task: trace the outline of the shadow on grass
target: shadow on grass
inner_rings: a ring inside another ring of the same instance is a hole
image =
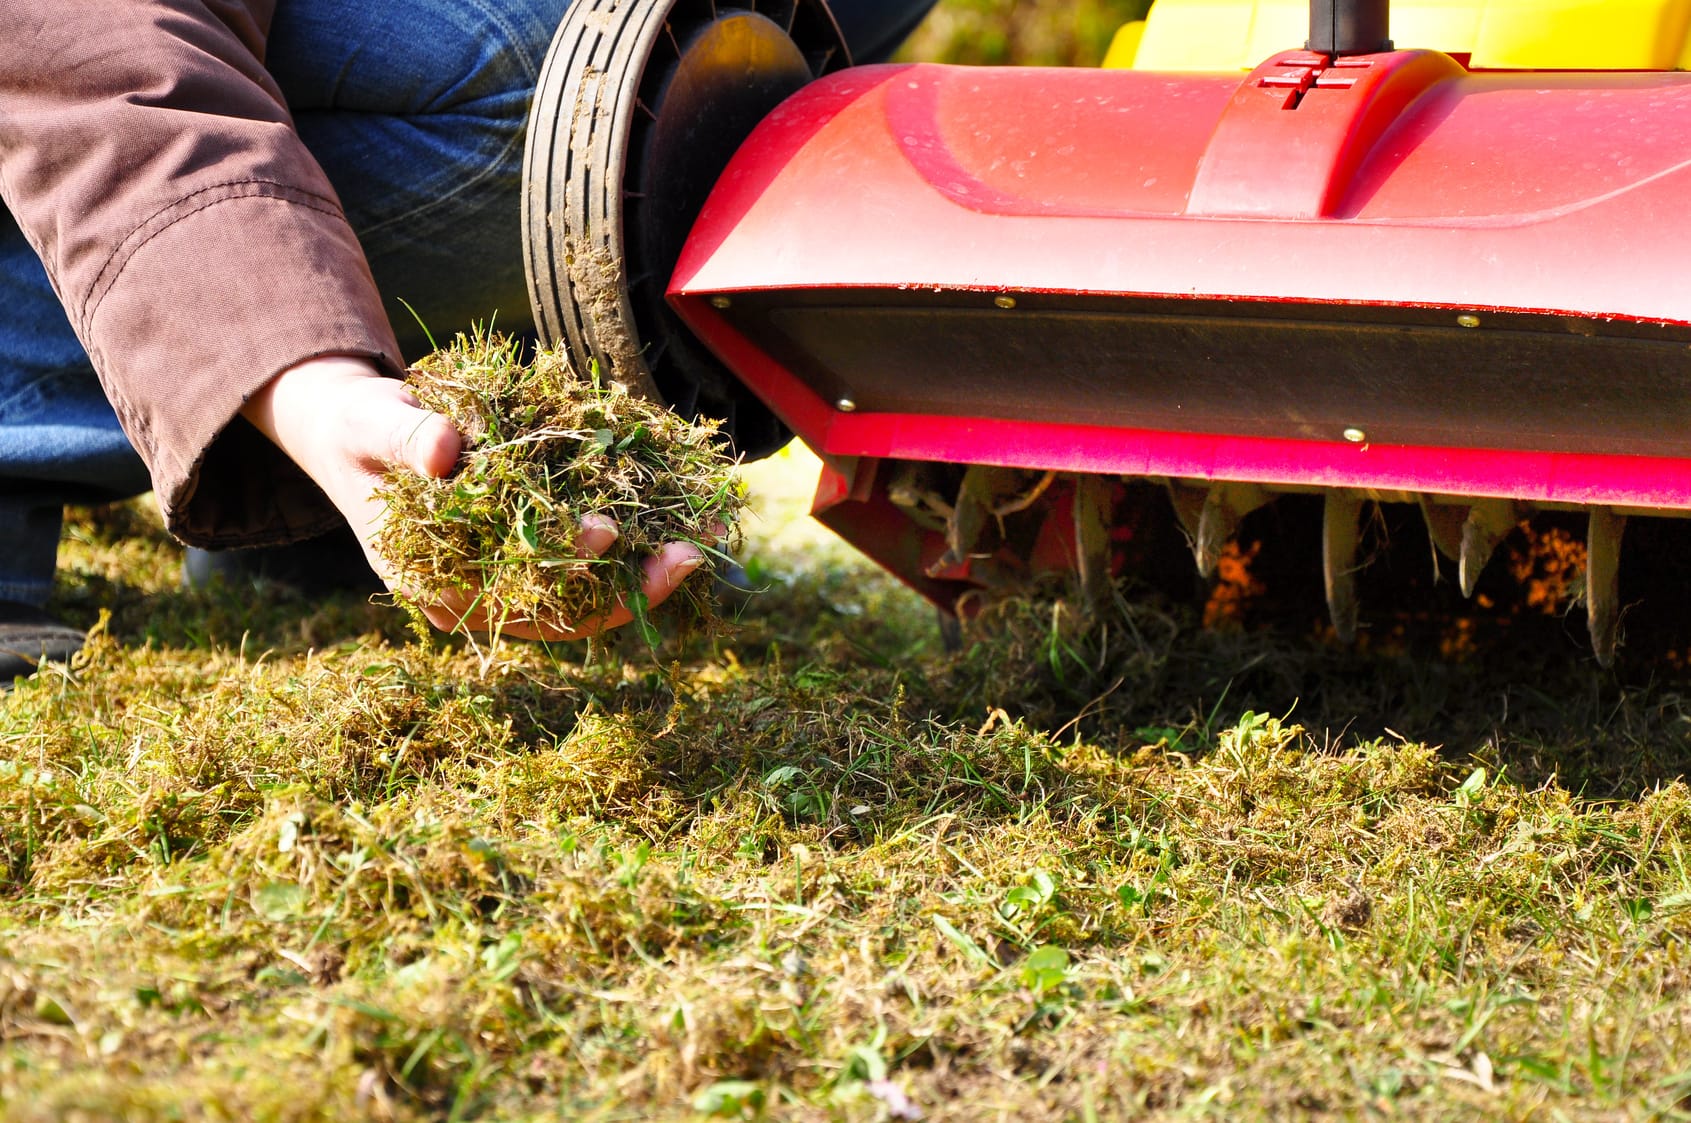
[[[363,594],[349,592],[303,595],[281,582],[213,579],[206,587],[186,588],[182,581],[183,548],[165,532],[150,495],[106,506],[69,508],[52,608],[65,621],[86,629],[94,627],[104,611],[110,613],[106,634],[126,646],[149,645],[161,651],[238,651],[290,653],[334,646],[366,636],[397,643],[407,632],[404,614]],[[341,543],[323,556],[331,564],[348,565]]]
[[[145,588],[84,571],[62,586],[58,604],[67,617],[86,626],[109,608],[113,641],[158,652],[289,656],[342,649],[353,664],[404,668],[382,691],[416,696],[424,713],[447,699],[475,698],[480,721],[508,729],[504,750],[521,752],[566,741],[583,706],[624,721],[629,763],[695,813],[732,786],[756,788],[772,811],[794,821],[819,814],[850,836],[858,825],[832,805],[897,792],[915,816],[953,805],[983,815],[1019,812],[1029,790],[1074,782],[1050,751],[1083,742],[1123,758],[1148,747],[1200,760],[1247,713],[1266,713],[1306,727],[1314,745],[1332,753],[1377,740],[1432,744],[1453,764],[1481,763],[1528,788],[1551,780],[1586,798],[1628,798],[1691,771],[1686,678],[1670,661],[1626,660],[1616,672],[1600,671],[1579,646],[1581,627],[1545,612],[1461,616],[1462,601],[1447,584],[1386,596],[1391,570],[1424,563],[1425,540],[1395,524],[1375,533],[1393,537],[1372,568],[1371,630],[1352,649],[1338,646],[1320,624],[1323,605],[1307,559],[1284,547],[1263,566],[1281,587],[1274,619],[1205,628],[1200,606],[1128,591],[1094,617],[1055,597],[1003,605],[969,628],[962,651],[945,653],[931,607],[865,564],[844,564],[770,583],[737,611],[738,629],[726,638],[667,643],[654,654],[627,636],[600,646],[510,647],[491,676],[457,645],[437,643],[435,656],[417,655],[403,613],[355,595],[303,598],[280,587]],[[413,735],[421,716],[407,712],[370,732],[372,754]],[[444,724],[426,754],[430,769],[486,746],[454,746]],[[261,675],[240,687],[257,713],[289,682]],[[288,718],[301,739],[319,734],[304,713]],[[1308,514],[1290,504],[1273,518],[1294,523]],[[121,519],[112,536],[147,535]],[[216,714],[207,713],[205,737],[217,741]],[[566,706],[536,700],[570,696]],[[1500,601],[1507,589],[1481,590]]]
[[[80,574],[73,583],[62,584],[53,604],[66,620],[83,628],[92,627],[104,610],[112,613],[107,628],[112,637],[127,645],[149,645],[161,651],[199,652],[244,650],[288,654],[330,647],[371,636],[398,643],[408,635],[408,622],[402,611],[362,594],[338,593],[307,597],[279,585],[252,587],[216,580],[204,588],[148,589],[90,574]]]
[[[898,695],[902,714],[975,729],[999,711],[1062,744],[1083,740],[1120,755],[1158,744],[1199,758],[1246,713],[1267,713],[1307,727],[1316,743],[1335,751],[1378,740],[1432,744],[1453,762],[1478,762],[1523,786],[1537,787],[1552,779],[1587,799],[1628,798],[1691,772],[1691,693],[1684,673],[1669,659],[1624,661],[1613,671],[1600,670],[1583,647],[1583,626],[1544,612],[1452,617],[1446,600],[1466,604],[1446,585],[1412,608],[1388,605],[1378,633],[1346,649],[1310,618],[1249,629],[1202,627],[1196,607],[1124,595],[1098,623],[1053,599],[1003,606],[968,630],[962,652],[943,654],[936,630],[920,602],[875,593],[843,617],[838,608],[840,582],[796,582],[751,605],[737,657],[751,667],[778,658],[798,682],[808,675],[871,704]],[[806,643],[804,621],[826,620],[818,642]],[[760,650],[750,637],[771,641]]]

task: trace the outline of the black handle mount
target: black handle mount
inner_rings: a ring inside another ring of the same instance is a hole
[[[1361,54],[1392,50],[1392,43],[1389,37],[1388,0],[1310,0],[1310,36],[1306,46],[1307,50],[1333,55]]]

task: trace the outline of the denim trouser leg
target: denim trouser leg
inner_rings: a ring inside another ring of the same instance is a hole
[[[278,0],[266,60],[289,102],[300,134],[335,186],[368,258],[404,353],[413,358],[426,350],[426,336],[405,304],[439,337],[480,321],[517,333],[532,327],[523,273],[519,209],[523,130],[537,71],[569,0]],[[136,495],[149,486],[145,468],[126,440],[36,258],[8,215],[0,209],[0,598],[40,604],[50,592],[63,503]],[[837,15],[858,62],[884,59],[931,6],[933,0],[838,0]]]
[[[365,251],[402,349],[409,359],[424,354],[428,345],[418,317],[438,338],[466,328],[475,319],[518,333],[533,326],[523,272],[519,205],[523,142],[528,104],[550,39],[569,0],[412,0],[381,4],[326,0],[281,0],[271,30],[269,66],[287,98],[300,134],[327,172]]]
[[[123,433],[36,255],[8,213],[0,208],[0,599],[40,606],[50,593],[64,503],[95,501],[135,494],[149,487],[147,470]]]
[[[569,0],[414,0],[384,6],[333,0],[280,0],[271,35],[269,65],[295,114],[298,130],[333,182],[369,260],[403,351],[416,358],[428,345],[419,320],[438,336],[464,329],[476,319],[515,333],[532,330],[521,247],[520,206],[522,150],[528,105],[547,48]],[[932,6],[934,0],[836,0],[836,16],[858,62],[877,61],[890,55]]]

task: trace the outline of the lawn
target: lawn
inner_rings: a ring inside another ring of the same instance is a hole
[[[1343,649],[1312,618],[1255,628],[1129,587],[1098,623],[1056,599],[1005,606],[946,651],[932,610],[804,517],[815,461],[797,447],[752,468],[747,567],[763,590],[743,599],[724,638],[504,647],[493,660],[452,642],[418,643],[399,609],[349,598],[305,602],[280,589],[179,588],[179,554],[145,501],[72,513],[55,608],[95,632],[84,656],[0,695],[0,1116],[7,1120],[694,1119],[980,1120],[1347,1117],[1617,1119],[1691,1117],[1691,787],[1691,698],[1680,657],[1624,653],[1617,672],[1598,671],[1567,611],[1577,580],[1522,615],[1425,629],[1413,603],[1366,609],[1364,642]],[[924,30],[923,52],[1095,59],[1101,38],[1051,30],[1055,8],[953,5]],[[1499,566],[1539,581],[1521,543]]]
[[[1667,680],[1624,683],[1595,671],[1573,641],[1487,659],[1339,649],[1317,638],[1202,628],[1191,610],[1132,601],[1107,639],[1035,607],[946,654],[929,610],[802,518],[808,454],[796,449],[753,469],[752,568],[768,590],[747,600],[731,638],[679,647],[512,647],[491,675],[464,649],[418,646],[390,607],[177,588],[175,551],[141,503],[77,516],[66,542],[61,609],[89,623],[111,608],[84,660],[21,684],[3,704],[0,768],[0,1093],[8,1119],[697,1118],[983,1119],[1410,1114],[1428,1118],[1674,1115],[1691,1086],[1682,995],[1691,977],[1686,697]]]

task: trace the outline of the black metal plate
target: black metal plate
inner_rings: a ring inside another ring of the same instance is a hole
[[[1333,440],[1359,429],[1373,443],[1691,457],[1691,349],[1683,329],[1528,315],[1488,315],[1480,328],[1459,327],[1455,311],[1018,295],[1014,309],[995,308],[991,294],[789,292],[736,295],[730,316],[736,325],[830,401],[849,397],[859,410],[1108,425],[1195,433]]]

